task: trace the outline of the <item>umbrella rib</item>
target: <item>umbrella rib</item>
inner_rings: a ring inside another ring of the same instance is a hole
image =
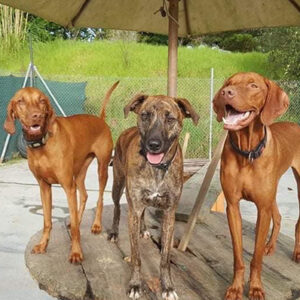
[[[190,37],[191,33],[191,29],[189,20],[189,16],[188,9],[187,0],[183,0],[184,8],[185,17],[186,27],[187,33]]]
[[[72,19],[71,22],[71,26],[75,27],[74,26],[74,25],[78,18],[79,18],[83,11],[90,1],[91,0],[85,0],[82,5],[78,11]]]
[[[294,0],[289,0],[289,1],[298,11],[299,13],[300,11],[300,7],[298,3]]]

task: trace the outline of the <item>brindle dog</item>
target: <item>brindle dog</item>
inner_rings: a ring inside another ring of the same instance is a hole
[[[161,262],[160,266],[161,274],[162,296],[164,300],[178,300],[170,275],[170,248],[173,234],[176,208],[181,195],[183,180],[183,161],[182,154],[178,139],[181,131],[184,117],[192,118],[193,122],[197,125],[199,117],[191,105],[186,99],[169,97],[160,95],[156,96],[138,95],[124,108],[125,118],[131,110],[138,115],[138,126],[127,129],[120,136],[116,144],[113,167],[114,181],[112,194],[115,206],[112,230],[108,238],[112,241],[117,240],[120,215],[120,208],[119,201],[125,186],[129,210],[129,231],[131,247],[131,260],[133,271],[129,285],[128,294],[130,298],[135,299],[139,298],[142,292],[141,285],[141,262],[139,248],[139,237],[141,231],[147,237],[147,233],[143,218],[145,207],[150,206],[163,210],[163,218],[161,244]]]

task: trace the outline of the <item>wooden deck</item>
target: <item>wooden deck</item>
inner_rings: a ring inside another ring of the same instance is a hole
[[[94,210],[86,210],[81,228],[82,246],[84,254],[84,260],[82,264],[72,265],[67,261],[70,247],[70,239],[69,232],[64,222],[54,223],[52,234],[47,253],[42,255],[34,255],[30,253],[33,246],[39,239],[41,231],[34,235],[27,246],[25,257],[27,266],[33,278],[37,280],[40,287],[52,295],[61,299],[94,299],[117,300],[126,299],[126,289],[130,276],[130,266],[126,259],[130,254],[130,247],[127,226],[127,206],[123,204],[120,228],[120,236],[118,244],[111,243],[106,240],[107,232],[111,225],[113,207],[109,206],[104,207],[103,234],[95,236],[89,231],[94,215]],[[184,300],[209,299],[213,300],[222,299],[227,286],[231,281],[233,268],[232,261],[232,248],[226,219],[223,214],[211,213],[206,219],[205,223],[197,224],[187,252],[183,253],[173,248],[171,259],[172,263],[172,276],[180,299]],[[263,280],[266,291],[266,300],[300,299],[300,266],[291,260],[294,241],[287,237],[280,235],[277,251],[273,257],[265,257],[263,269]],[[141,240],[140,244],[142,256],[142,271],[145,282],[145,293],[142,299],[160,299],[159,269],[160,255],[159,249],[160,221],[154,210],[147,210],[146,221],[152,234],[152,238],[148,240]],[[244,256],[247,268],[246,275],[246,282],[249,274],[249,264],[254,245],[254,225],[244,221]],[[176,222],[175,242],[182,235],[185,222]]]

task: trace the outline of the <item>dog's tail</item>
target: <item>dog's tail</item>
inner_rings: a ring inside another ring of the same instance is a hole
[[[112,86],[107,92],[106,94],[100,110],[99,117],[102,119],[106,118],[105,117],[105,110],[108,103],[111,95],[112,93],[118,85],[119,83],[119,81],[118,81],[116,82],[112,85]]]

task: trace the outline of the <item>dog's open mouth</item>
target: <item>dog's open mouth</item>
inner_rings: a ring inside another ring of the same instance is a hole
[[[164,153],[158,153],[158,154],[147,152],[146,156],[148,161],[152,164],[155,165],[160,164],[164,156]]]
[[[35,125],[30,126],[30,131],[33,132],[39,132],[41,128],[41,126],[37,124],[33,124]]]
[[[233,126],[245,121],[249,118],[252,112],[253,111],[240,112],[235,109],[230,105],[226,105],[225,108],[225,117],[223,117],[223,121],[225,125]]]
[[[41,133],[41,125],[37,124],[34,124],[30,126],[26,126],[26,125],[22,123],[22,126],[25,131],[29,134],[32,135],[36,135]]]

